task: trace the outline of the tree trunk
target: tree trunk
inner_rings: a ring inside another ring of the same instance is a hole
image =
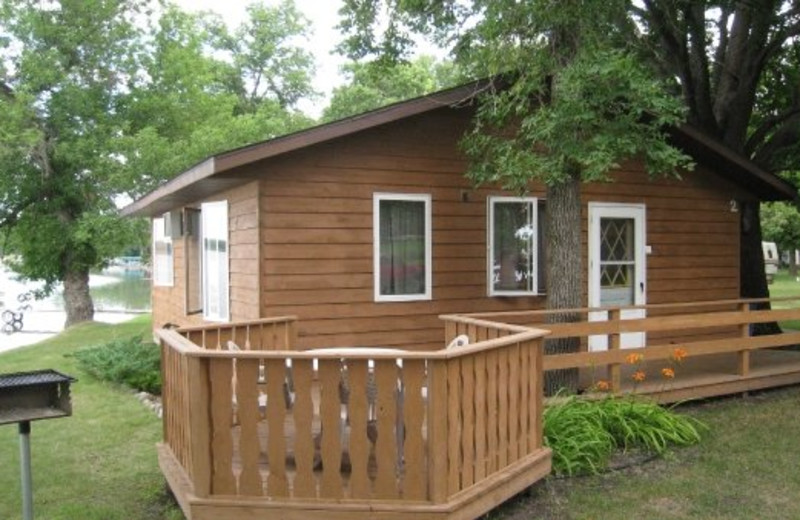
[[[581,182],[580,175],[577,171],[572,173],[565,182],[547,187],[547,198],[546,207],[547,215],[546,228],[547,246],[546,251],[547,281],[547,308],[551,310],[556,309],[573,309],[581,307],[583,292],[581,234]],[[552,395],[562,388],[575,392],[578,387],[578,369],[566,369],[549,371],[545,374],[545,391],[547,395]],[[577,352],[580,348],[579,338],[564,338],[545,341],[545,354]],[[548,316],[548,323],[563,323],[580,321],[579,313],[559,313]]]
[[[740,254],[740,297],[745,298],[769,298],[769,292],[766,277],[762,245],[762,237],[760,221],[760,203],[756,201],[743,201],[741,205],[741,231]],[[753,335],[759,335],[778,334],[782,331],[776,322],[755,324],[753,328]],[[764,303],[753,306],[757,309],[770,309],[769,303]]]
[[[94,316],[94,306],[89,291],[89,272],[88,268],[73,268],[68,268],[63,282],[64,286],[64,302],[67,316],[65,326],[66,327],[85,321],[92,321]]]
[[[796,258],[796,249],[793,247],[789,249],[789,272],[790,276],[794,279],[797,277],[798,269]]]

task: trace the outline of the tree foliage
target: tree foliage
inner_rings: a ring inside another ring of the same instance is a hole
[[[775,242],[780,250],[785,250],[792,251],[795,249],[800,249],[800,213],[795,205],[784,202],[774,202],[763,205],[762,209],[762,226],[764,239],[768,241]]]
[[[454,86],[462,79],[452,63],[440,63],[428,56],[421,56],[412,61],[386,65],[381,63],[351,62],[344,66],[342,71],[348,79],[346,84],[334,89],[329,106],[323,111],[323,120],[329,121],[343,118],[368,111],[376,108]]]
[[[143,59],[142,79],[134,84],[125,100],[128,117],[127,131],[117,142],[126,160],[119,172],[123,192],[134,198],[150,191],[165,180],[210,155],[257,141],[271,138],[308,126],[312,121],[296,109],[283,105],[289,98],[293,106],[299,98],[313,93],[309,86],[313,69],[300,67],[308,56],[297,47],[282,48],[291,39],[284,25],[287,10],[297,16],[292,3],[285,3],[277,8],[266,8],[259,4],[252,4],[247,11],[258,15],[230,33],[218,16],[210,13],[190,14],[171,7],[166,10],[146,38],[149,49]],[[292,77],[293,86],[282,99],[252,82],[256,70],[269,71],[276,89],[285,78]],[[264,49],[277,48],[280,55],[303,57],[299,61],[287,60],[282,70],[280,57],[271,56]],[[260,36],[252,45],[236,39],[235,35],[247,32]],[[257,64],[256,55],[262,55],[263,63]],[[302,39],[305,31],[293,35]],[[261,47],[260,52],[250,47]],[[269,28],[275,24],[282,28]]]

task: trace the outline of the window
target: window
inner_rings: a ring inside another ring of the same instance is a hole
[[[543,229],[544,205],[536,198],[508,197],[489,197],[488,247],[488,284],[490,296],[509,296],[542,294],[544,290],[544,262],[539,260],[544,257]]]
[[[229,321],[228,245],[228,210],[226,201],[203,203],[201,207],[202,261],[203,318],[212,321]]]
[[[166,234],[166,218],[155,218],[153,221],[152,236],[153,244],[152,256],[153,272],[153,285],[158,286],[173,286],[173,256],[172,241],[171,237]]]
[[[374,223],[374,257],[375,301],[402,301],[431,299],[431,195],[393,194],[375,194],[373,211]]]
[[[202,313],[203,305],[202,274],[202,265],[201,218],[201,212],[199,208],[185,207],[183,211],[184,234],[185,239],[184,244],[185,251],[184,255],[185,269],[185,310],[187,315]]]

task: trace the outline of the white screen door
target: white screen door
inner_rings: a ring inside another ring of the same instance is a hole
[[[646,304],[646,283],[645,206],[641,204],[589,203],[589,307],[622,307]],[[645,343],[645,333],[626,333],[621,336],[621,348],[643,347]],[[608,349],[608,337],[599,335],[589,337],[589,347],[592,351]],[[622,319],[644,318],[646,312],[642,309],[622,310]],[[608,320],[608,312],[592,312],[588,318],[592,321]]]

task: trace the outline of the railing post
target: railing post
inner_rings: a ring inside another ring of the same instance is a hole
[[[457,335],[457,330],[456,323],[451,319],[445,318],[444,324],[445,332],[444,345],[448,345]]]
[[[738,352],[738,369],[737,371],[739,376],[744,377],[749,374],[750,364],[750,350],[744,349]],[[746,320],[739,326],[740,330],[740,337],[745,338],[749,337],[750,322]],[[750,309],[750,303],[739,303],[739,311],[745,315],[746,317]]]
[[[207,497],[211,491],[211,469],[212,465],[210,448],[211,448],[210,420],[209,403],[210,403],[208,369],[208,359],[189,356],[187,360],[187,385],[189,404],[188,416],[190,437],[190,454],[192,462],[192,473],[191,477],[194,488],[194,495],[200,498]]]
[[[298,337],[297,326],[297,322],[295,319],[291,319],[286,323],[287,329],[287,350],[298,350],[298,346],[297,341]]]
[[[618,351],[621,347],[620,332],[621,308],[613,308],[608,311],[608,321],[616,324],[609,334],[608,341],[608,345],[609,351]],[[612,394],[618,394],[621,390],[621,374],[620,363],[611,363],[608,367],[608,375]]]
[[[442,359],[428,360],[429,393],[428,428],[428,470],[427,474],[429,498],[435,504],[447,502],[448,451],[447,447],[448,439],[448,412],[447,361]]]

